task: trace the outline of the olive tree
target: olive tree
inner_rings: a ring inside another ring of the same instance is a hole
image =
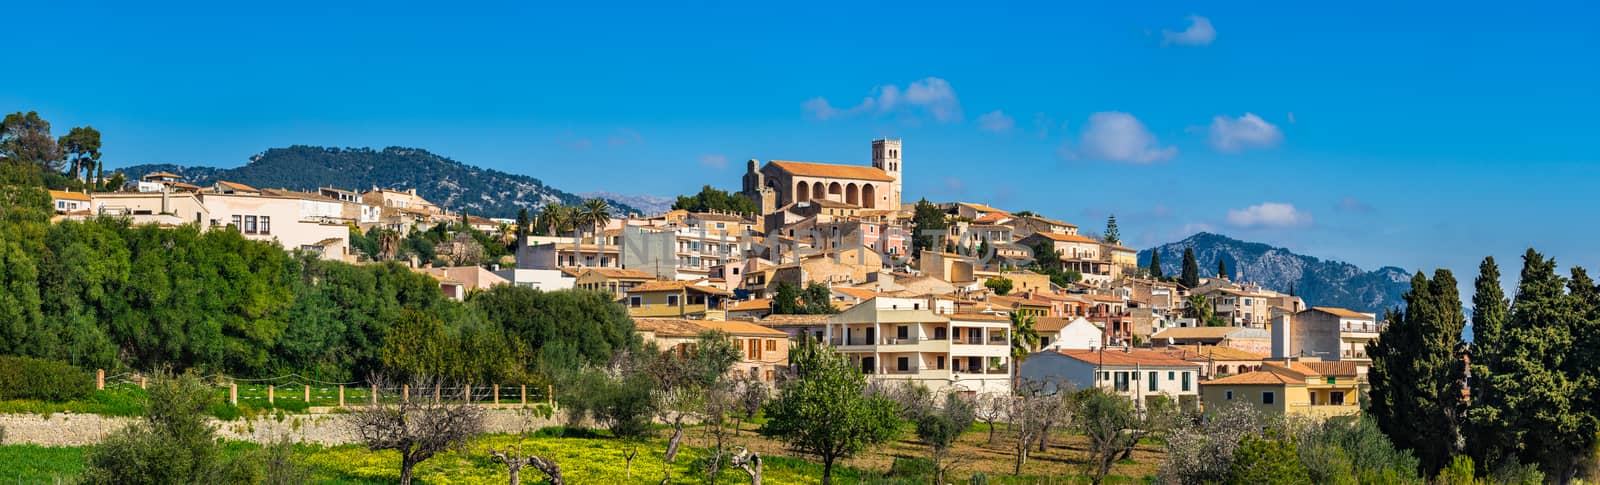
[[[896,413],[896,404],[883,396],[866,393],[866,381],[859,369],[844,356],[810,341],[805,341],[790,355],[797,375],[785,383],[768,407],[768,421],[762,432],[776,437],[797,450],[818,457],[823,463],[822,485],[831,484],[834,465],[841,458],[847,458],[871,446],[891,440],[895,437],[901,422]]]
[[[426,378],[419,378],[414,380],[398,403],[388,404],[376,400],[371,404],[357,408],[347,416],[348,423],[359,440],[371,450],[396,450],[401,456],[400,484],[405,485],[412,483],[414,466],[442,452],[460,448],[483,430],[484,413],[481,408],[471,403],[465,387],[453,387],[448,395],[442,393],[443,381]],[[382,378],[374,378],[373,385],[380,389],[384,387]],[[427,395],[426,390],[435,390],[432,396]]]

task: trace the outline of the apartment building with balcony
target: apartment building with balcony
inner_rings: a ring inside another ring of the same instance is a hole
[[[1046,391],[1063,388],[1083,389],[1093,386],[1130,399],[1142,406],[1155,396],[1166,396],[1188,409],[1198,404],[1200,365],[1174,357],[1163,352],[1147,349],[1101,347],[1097,349],[1071,349],[1049,350],[1032,354],[1022,363],[1019,376],[1022,381],[1044,386]]]
[[[712,270],[743,260],[745,252],[741,244],[743,237],[754,229],[755,222],[736,215],[716,213],[683,213],[681,217],[648,221],[646,225],[623,225],[620,230],[621,264],[626,268],[649,272],[665,279],[696,279],[710,277]]]
[[[1281,317],[1272,326],[1273,357],[1277,358],[1310,357],[1326,361],[1348,361],[1357,362],[1363,374],[1370,359],[1366,352],[1366,346],[1376,340],[1387,325],[1377,322],[1375,314],[1330,307],[1313,307],[1304,311]]]
[[[730,292],[713,286],[706,280],[686,281],[649,281],[628,289],[622,297],[631,317],[672,317],[699,320],[726,320],[725,302],[733,296]]]
[[[823,340],[854,361],[869,378],[882,381],[903,381],[921,384],[936,392],[944,391],[1009,393],[1009,354],[1010,328],[1009,319],[1001,315],[967,313],[937,313],[927,299],[875,297],[828,319],[824,331]]]

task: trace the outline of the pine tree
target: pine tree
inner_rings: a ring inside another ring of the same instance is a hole
[[[1405,295],[1406,309],[1388,313],[1388,326],[1376,341],[1367,346],[1373,362],[1367,376],[1371,387],[1368,412],[1399,447],[1412,450],[1420,460],[1426,473],[1430,475],[1447,464],[1450,457],[1458,452],[1462,441],[1459,431],[1461,418],[1460,389],[1464,370],[1455,351],[1465,322],[1453,273],[1440,268],[1431,281],[1420,272],[1413,277],[1411,290]]]
[[[1149,265],[1149,270],[1151,277],[1157,280],[1164,279],[1161,266],[1159,251],[1155,250],[1151,250],[1151,259]]]
[[[1183,255],[1183,262],[1181,275],[1179,280],[1180,284],[1187,288],[1196,288],[1199,284],[1199,273],[1198,264],[1192,248],[1185,248]]]
[[[1116,218],[1114,214],[1113,214],[1108,217],[1106,229],[1103,238],[1104,242],[1111,244],[1120,244],[1120,234]]]

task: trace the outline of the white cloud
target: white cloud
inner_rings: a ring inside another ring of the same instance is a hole
[[[1219,115],[1214,117],[1209,129],[1209,142],[1213,148],[1225,152],[1236,152],[1249,148],[1269,148],[1277,146],[1284,139],[1281,130],[1276,126],[1251,113],[1247,113],[1237,118],[1231,118]]]
[[[1179,237],[1185,237],[1202,232],[1215,232],[1215,228],[1209,224],[1201,222],[1193,222],[1183,225],[1180,231]]]
[[[1188,17],[1190,24],[1185,30],[1176,32],[1168,30],[1163,30],[1163,37],[1162,46],[1174,44],[1192,46],[1202,46],[1211,44],[1215,40],[1216,32],[1208,18],[1196,15],[1192,15]]]
[[[639,133],[633,130],[625,128],[619,128],[616,133],[608,137],[608,143],[612,146],[620,146],[639,143],[643,143],[644,139]]]
[[[1119,112],[1098,112],[1089,116],[1086,126],[1080,135],[1078,146],[1074,149],[1064,145],[1057,152],[1064,158],[1115,161],[1135,163],[1149,163],[1169,160],[1177,154],[1177,148],[1172,146],[1161,146],[1153,134],[1136,118],[1130,114]]]
[[[815,119],[822,120],[848,117],[860,114],[873,114],[877,115],[900,114],[912,117],[928,116],[941,123],[958,121],[962,119],[962,111],[958,97],[948,82],[940,78],[928,77],[911,83],[904,88],[894,85],[881,86],[874,89],[874,93],[855,106],[844,108],[835,107],[823,97],[812,98],[801,105],[803,110]]]
[[[985,131],[1000,133],[1009,131],[1013,129],[1015,125],[1014,119],[1000,110],[996,110],[991,112],[983,114],[977,118],[979,128]]]
[[[1266,202],[1242,209],[1229,210],[1225,220],[1231,225],[1243,228],[1282,228],[1309,225],[1312,221],[1312,214],[1296,209],[1292,204],[1273,202]]]
[[[699,157],[699,162],[703,167],[715,169],[721,169],[727,167],[727,157],[720,154],[704,154]]]

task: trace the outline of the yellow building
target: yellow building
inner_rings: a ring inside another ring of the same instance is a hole
[[[1360,412],[1359,397],[1360,385],[1352,363],[1322,362],[1276,361],[1263,364],[1262,370],[1201,382],[1202,401],[1207,409],[1217,410],[1241,401],[1248,403],[1262,413],[1323,419],[1334,416],[1356,415]]]
[[[621,295],[638,286],[656,279],[654,275],[640,271],[614,268],[591,268],[579,271],[574,281],[574,287],[592,291],[608,291],[615,295]]]
[[[695,281],[651,281],[636,286],[626,292],[623,299],[631,317],[670,317],[696,319],[726,320],[724,302],[733,296],[730,292],[710,285],[705,279]]]
[[[693,353],[700,337],[708,332],[717,331],[723,332],[740,352],[741,358],[728,372],[754,376],[769,385],[775,385],[779,370],[788,365],[790,341],[787,333],[749,322],[735,321],[722,322],[671,318],[637,318],[634,323],[636,331],[644,341],[656,344],[660,350],[686,356]]]

